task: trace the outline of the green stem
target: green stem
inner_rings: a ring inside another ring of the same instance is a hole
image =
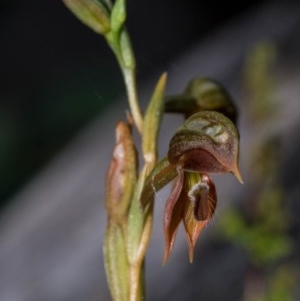
[[[129,301],[143,301],[144,299],[144,280],[143,282],[144,276],[144,266],[143,262],[141,265],[140,263],[135,266],[131,266],[130,269],[130,290]]]
[[[125,29],[120,33],[109,32],[105,37],[117,60],[122,71],[123,77],[125,84],[127,95],[131,113],[135,124],[139,133],[142,134],[143,124],[143,118],[139,104],[138,96],[137,92],[136,75],[135,62],[135,58],[133,50],[131,46],[130,39],[126,29]]]
[[[136,82],[136,78],[135,69],[133,69],[127,68],[122,66],[122,71],[125,83],[130,109],[134,122],[140,134],[142,133],[143,124],[143,120],[141,110],[139,105],[137,91]]]
[[[145,258],[146,252],[148,248],[151,236],[153,219],[153,210],[154,204],[153,199],[143,211],[143,228],[140,230],[142,231],[138,247],[135,254],[133,261],[129,260],[130,287],[130,294],[129,301],[143,301],[145,298],[145,285],[144,281],[145,265]]]

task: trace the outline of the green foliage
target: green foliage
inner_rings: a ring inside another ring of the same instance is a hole
[[[264,223],[263,221],[251,223],[248,223],[240,212],[234,209],[230,209],[220,218],[219,225],[220,236],[240,246],[244,249],[248,256],[249,261],[254,265],[261,268],[274,263],[290,253],[292,248],[292,242],[290,238],[283,233],[274,231],[274,229],[268,226],[268,222]]]
[[[267,119],[273,116],[276,111],[276,106],[274,102],[274,96],[275,86],[272,74],[272,69],[276,60],[276,47],[270,42],[262,42],[254,46],[251,52],[247,55],[245,70],[245,86],[252,100],[248,103],[249,115],[260,120]]]
[[[267,289],[266,293],[262,296],[255,297],[249,298],[245,301],[295,301],[294,288],[297,283],[297,278],[299,278],[296,272],[292,267],[287,265],[283,265],[276,269],[269,277],[267,284]]]
[[[251,176],[250,186],[246,192],[247,196],[239,208],[232,208],[226,211],[219,220],[218,231],[219,237],[239,246],[246,253],[250,266],[255,267],[266,284],[261,284],[263,288],[259,295],[254,297],[246,297],[245,301],[294,301],[293,292],[295,285],[295,274],[291,268],[281,266],[281,262],[288,259],[294,248],[294,244],[288,232],[289,228],[289,215],[285,203],[286,193],[281,184],[280,160],[281,142],[282,138],[276,133],[270,133],[262,139],[257,140],[255,146],[251,151],[250,165],[252,169],[248,172]],[[274,95],[276,85],[270,71],[275,61],[276,48],[270,43],[261,43],[254,48],[247,58],[245,72],[246,86],[249,97],[248,108],[248,113],[251,120],[258,129],[270,126],[275,112],[278,116],[280,112]]]

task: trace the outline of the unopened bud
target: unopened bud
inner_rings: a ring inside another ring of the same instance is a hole
[[[65,4],[79,20],[98,34],[105,34],[110,31],[110,19],[108,10],[100,1],[96,0],[62,0]]]
[[[106,182],[106,187],[105,204],[109,217],[120,221],[126,216],[137,179],[137,155],[135,146],[133,142],[130,128],[125,122],[119,122],[116,129],[116,142],[111,163],[107,173]]]

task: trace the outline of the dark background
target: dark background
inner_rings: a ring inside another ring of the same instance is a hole
[[[52,1],[43,1],[37,0],[25,1],[1,0],[0,5],[0,141],[0,208],[7,204],[10,197],[15,193],[43,166],[85,125],[99,114],[108,104],[113,105],[112,100],[123,94],[123,85],[121,76],[114,58],[103,39],[81,24],[66,8],[60,0]],[[233,18],[257,5],[258,1],[241,1],[237,4],[231,5],[227,2],[217,4],[211,1],[185,0],[146,1],[128,0],[128,27],[132,38],[137,60],[139,81],[153,74],[160,73],[166,69],[169,62],[200,39],[210,35],[213,31]]]

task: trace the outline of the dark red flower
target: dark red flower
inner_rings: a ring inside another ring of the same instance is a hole
[[[217,198],[215,186],[210,177],[206,174],[188,172],[181,170],[174,181],[174,186],[166,204],[164,218],[165,249],[165,253],[163,262],[166,262],[170,254],[173,247],[178,227],[182,220],[185,229],[189,250],[189,255],[190,261],[192,263],[195,244],[202,230],[211,219],[215,211],[217,202]]]
[[[241,183],[242,181],[238,166],[239,136],[237,129],[231,120],[222,114],[214,111],[202,111],[189,117],[181,127],[175,133],[170,142],[168,154],[168,160],[170,165],[176,167],[178,173],[174,181],[174,186],[166,204],[164,218],[165,249],[164,262],[167,260],[173,247],[177,230],[181,220],[183,222],[188,241],[190,262],[193,260],[193,253],[196,242],[202,230],[211,219],[215,211],[217,202],[217,198],[215,186],[208,173],[233,173]]]

